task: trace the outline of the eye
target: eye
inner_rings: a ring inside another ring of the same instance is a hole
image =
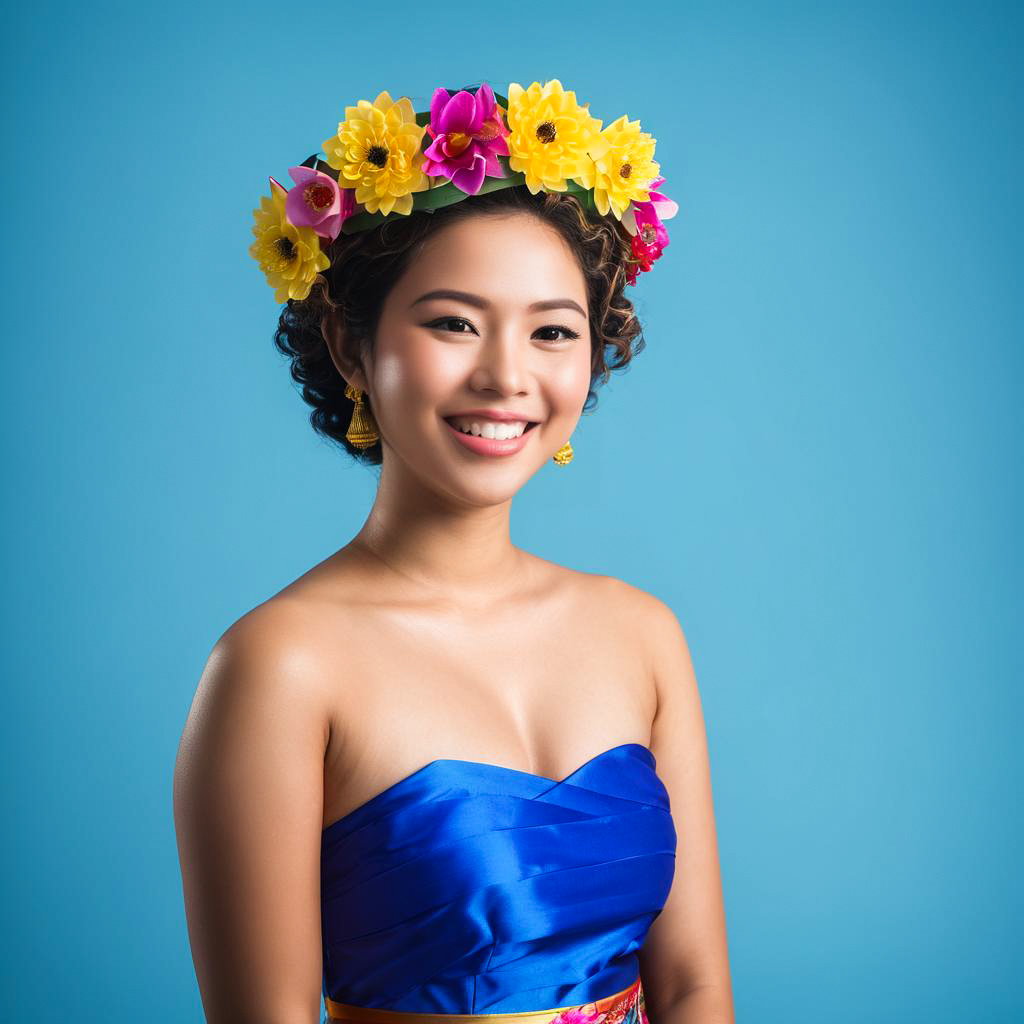
[[[554,325],[550,325],[539,329],[541,331],[550,331],[561,332],[567,336],[563,339],[559,338],[546,338],[541,340],[557,341],[564,340],[574,340],[579,338],[579,333],[571,329],[564,326]]]
[[[450,330],[450,333],[476,333],[469,321],[459,317],[444,317],[424,325],[430,328],[439,328],[445,330]],[[565,338],[553,337],[542,338],[541,340],[552,341],[576,340],[580,337],[579,333],[562,325],[549,325],[539,329],[537,333],[544,332],[560,332]],[[445,326],[452,324],[466,325],[471,331],[460,330],[453,330]]]
[[[440,327],[444,329],[443,325],[455,323],[464,324],[472,328],[472,326],[469,322],[462,318],[458,317],[446,317],[434,321],[426,325],[428,327]],[[466,331],[456,330],[450,333],[467,333]]]

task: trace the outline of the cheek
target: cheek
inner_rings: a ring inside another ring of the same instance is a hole
[[[391,335],[386,342],[378,344],[375,356],[374,380],[380,403],[409,411],[446,401],[464,374],[466,369],[453,350],[447,350],[419,331],[400,335]]]
[[[588,343],[582,341],[572,354],[572,358],[562,359],[550,368],[545,378],[552,405],[559,412],[574,415],[578,414],[589,393],[591,378],[591,351]]]

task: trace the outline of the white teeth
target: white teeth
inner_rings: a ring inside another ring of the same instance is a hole
[[[474,420],[466,418],[456,417],[451,420],[454,426],[462,432],[490,439],[506,440],[518,437],[522,435],[527,425],[526,421],[499,422],[486,420]]]

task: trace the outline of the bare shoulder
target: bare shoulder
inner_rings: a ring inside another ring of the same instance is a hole
[[[291,597],[275,597],[258,606],[238,619],[219,637],[208,658],[197,689],[196,700],[200,705],[212,702],[228,706],[235,706],[253,701],[285,704],[296,711],[304,709],[315,716],[318,708],[322,710],[324,697],[323,672],[324,654],[315,619],[307,614],[302,601]]]
[[[217,640],[202,673],[182,735],[174,771],[173,805],[190,942],[207,1019],[315,1019],[320,995],[320,950],[318,889],[319,843],[322,820],[323,758],[328,736],[318,645],[293,600],[271,600],[239,619]]]
[[[662,707],[667,698],[700,701],[690,650],[682,624],[671,605],[647,591],[612,577],[599,577],[611,600],[616,603],[621,622],[628,623],[646,663],[657,694],[658,707]]]
[[[577,570],[548,563],[552,576],[577,596],[590,620],[601,624],[605,634],[613,639],[613,644],[626,644],[631,662],[644,666],[643,675],[653,689],[657,706],[661,706],[667,688],[691,692],[695,697],[696,685],[688,647],[681,623],[670,605],[650,592],[614,576]]]
[[[643,629],[641,634],[645,641],[658,640],[662,643],[680,639],[682,632],[677,616],[668,604],[648,591],[614,576],[588,573],[579,573],[587,587],[596,599],[605,604],[612,610],[618,620]]]
[[[559,564],[535,556],[531,556],[545,574],[545,585],[559,587],[585,601],[592,602],[595,610],[604,607],[614,614],[633,614],[643,611],[644,599],[656,600],[641,589],[613,576],[581,570]]]
[[[285,737],[302,740],[300,750],[322,753],[327,741],[326,718],[315,668],[316,652],[289,602],[270,601],[252,610],[230,626],[217,640],[204,666],[183,729],[175,766],[174,803],[176,816],[210,814],[217,785],[224,787],[219,798],[239,806],[251,799],[266,764],[287,759],[296,747],[281,745]]]
[[[669,606],[648,591],[614,576],[593,574],[591,578],[594,586],[602,591],[605,599],[615,602],[616,608],[620,613],[639,617],[653,622],[673,615]]]

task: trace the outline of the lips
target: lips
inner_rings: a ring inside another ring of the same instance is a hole
[[[459,419],[471,419],[476,422],[483,424],[488,422],[496,424],[501,424],[507,422],[526,422],[524,434],[539,424],[535,421],[530,421],[525,419],[525,417],[517,417],[509,420],[495,419],[491,417],[478,416],[467,414],[455,414],[451,416],[441,417],[455,429],[461,431],[455,421]]]
[[[537,425],[533,422],[529,423],[520,436],[503,440],[488,438],[461,431],[447,417],[443,418],[453,438],[465,449],[478,455],[487,456],[505,456],[512,455],[520,451],[529,441],[533,427]]]
[[[501,422],[518,421],[533,422],[524,413],[515,411],[481,408],[458,411],[443,418],[461,418],[474,419],[482,421]]]

